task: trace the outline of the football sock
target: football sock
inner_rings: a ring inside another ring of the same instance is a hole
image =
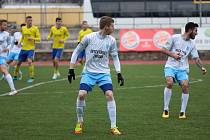
[[[111,122],[111,128],[117,127],[116,126],[116,104],[114,99],[111,101],[107,101],[107,109],[109,114],[109,118]]]
[[[186,110],[187,105],[189,97],[189,94],[186,94],[182,93],[181,107],[181,111],[179,112],[185,112]]]
[[[83,122],[84,110],[84,109],[86,105],[85,104],[85,100],[81,100],[78,98],[77,97],[76,108],[78,122]]]
[[[14,71],[14,75],[16,78],[20,69],[20,66],[18,65],[16,66],[15,67]]]
[[[169,105],[172,93],[172,89],[170,89],[166,87],[165,86],[164,93],[164,110],[169,110]]]
[[[15,90],[15,89],[14,85],[13,80],[10,74],[7,74],[5,77],[5,78],[7,81],[11,90]]]
[[[34,78],[34,65],[29,65],[29,76],[30,78]]]
[[[57,70],[54,66],[54,74],[58,73],[57,72]]]
[[[20,76],[22,73],[22,71],[20,69],[19,72]]]

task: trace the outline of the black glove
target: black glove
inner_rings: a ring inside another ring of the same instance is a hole
[[[68,80],[71,85],[72,79],[72,77],[75,81],[75,76],[74,69],[69,69],[68,76]]]
[[[119,83],[121,87],[122,86],[124,85],[124,79],[122,75],[120,74],[122,73],[118,73],[117,77],[118,81],[118,85]]]

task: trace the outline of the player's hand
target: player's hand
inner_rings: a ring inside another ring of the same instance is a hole
[[[3,52],[8,52],[10,50],[6,48],[1,51]]]
[[[173,58],[174,56],[174,60],[175,58],[178,62],[181,58],[181,54],[179,53],[174,53]]]
[[[28,37],[29,42],[30,41],[34,41],[34,38],[32,37]]]
[[[64,43],[64,40],[59,40],[59,43]]]
[[[69,69],[68,76],[68,80],[71,85],[72,79],[73,77],[73,80],[75,80],[75,76],[74,69]]]
[[[118,84],[120,84],[120,86],[123,86],[124,84],[124,79],[121,73],[119,73],[117,74]]]
[[[200,69],[202,70],[202,74],[205,75],[207,73],[207,69],[203,67]]]

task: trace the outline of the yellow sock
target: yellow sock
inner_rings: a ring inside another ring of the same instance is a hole
[[[54,67],[54,73],[56,74],[57,73],[57,69]]]
[[[29,68],[29,74],[30,78],[34,78],[34,65],[30,65]]]
[[[19,72],[20,66],[16,65],[18,66],[15,66],[14,73],[14,75],[16,78]]]

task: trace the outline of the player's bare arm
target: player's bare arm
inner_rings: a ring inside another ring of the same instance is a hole
[[[181,55],[178,54],[180,53],[174,53],[165,48],[162,48],[161,51],[162,52],[167,55],[171,57],[172,57],[178,61],[181,59]]]
[[[194,59],[196,64],[201,70],[203,75],[207,73],[207,69],[203,66],[202,62],[199,57]]]

